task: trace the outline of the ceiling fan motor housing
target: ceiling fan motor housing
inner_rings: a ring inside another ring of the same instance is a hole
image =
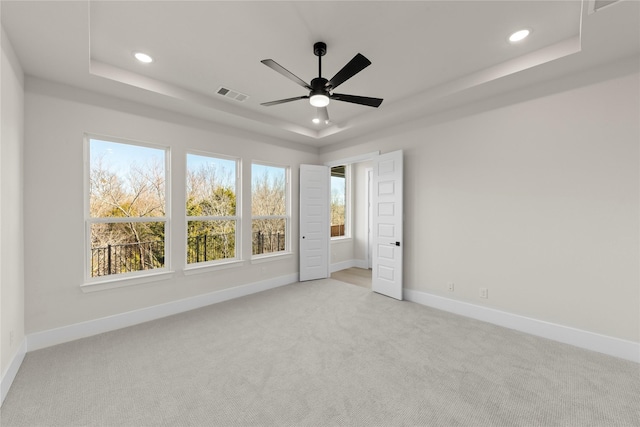
[[[324,78],[320,77],[316,78],[314,78],[311,82],[312,91],[310,92],[310,96],[317,95],[324,95],[329,96],[329,91],[326,86],[328,82],[328,80]]]

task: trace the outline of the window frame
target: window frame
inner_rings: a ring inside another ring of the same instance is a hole
[[[251,215],[249,227],[250,231],[251,250],[249,251],[252,262],[259,262],[268,260],[270,258],[274,258],[292,255],[291,244],[291,178],[291,166],[282,164],[275,163],[252,159],[251,163],[250,198]],[[253,164],[257,165],[284,169],[285,173],[285,215],[253,215]],[[260,254],[253,254],[253,221],[262,219],[285,219],[285,250],[276,252],[272,252]]]
[[[351,187],[352,181],[351,179],[352,165],[348,163],[343,164],[338,164],[330,167],[330,179],[331,177],[331,169],[334,167],[344,166],[345,170],[345,177],[344,175],[345,183],[344,224],[344,235],[336,236],[330,236],[330,241],[337,241],[349,239],[351,238]],[[331,196],[332,194],[332,186],[330,182]],[[330,204],[331,206],[331,199]]]
[[[173,277],[171,249],[171,171],[171,150],[170,146],[123,138],[89,133],[85,133],[83,139],[84,174],[83,179],[84,209],[84,248],[83,283],[81,287],[84,292],[114,288],[159,280]],[[90,213],[91,193],[91,140],[123,144],[159,150],[164,151],[164,209],[165,215],[161,217],[99,217],[93,218]],[[164,222],[164,267],[158,268],[92,277],[91,273],[92,263],[91,228],[93,224],[106,223],[144,223],[147,222]]]
[[[184,159],[185,170],[184,181],[185,196],[183,205],[185,220],[184,236],[185,240],[185,247],[183,252],[184,260],[184,270],[186,274],[198,270],[207,270],[217,267],[222,268],[233,264],[237,264],[243,260],[242,241],[242,159],[238,157],[209,152],[198,150],[187,150]],[[236,166],[235,175],[235,193],[236,203],[235,216],[188,216],[187,209],[188,192],[187,188],[188,158],[189,154],[202,157],[209,157],[215,159],[234,161]],[[189,238],[188,233],[189,221],[223,221],[226,220],[236,220],[235,233],[235,257],[216,260],[188,263],[188,254],[187,247]]]

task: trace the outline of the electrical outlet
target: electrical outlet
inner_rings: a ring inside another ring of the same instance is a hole
[[[488,299],[488,289],[486,288],[480,288],[479,290],[479,294],[480,298]]]
[[[448,290],[451,292],[455,291],[454,290],[454,284],[455,283],[452,282],[448,283]]]

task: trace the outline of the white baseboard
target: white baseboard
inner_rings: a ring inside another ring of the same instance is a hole
[[[150,307],[119,314],[84,322],[27,335],[27,351],[32,351],[75,340],[165,317],[233,299],[289,284],[297,282],[299,278],[298,272],[278,277],[209,293]]]
[[[354,267],[360,268],[363,269],[369,269],[368,262],[367,260],[361,260],[357,259],[356,258]]]
[[[404,289],[404,298],[409,301],[434,308],[479,320],[560,342],[635,362],[640,364],[640,343],[620,339],[561,325],[522,316],[498,310],[419,291]]]
[[[0,378],[0,407],[4,401],[21,365],[24,359],[27,349],[27,341],[25,337],[13,357],[10,364]]]
[[[337,262],[339,263],[334,263],[330,265],[330,273],[354,267],[356,265],[355,264],[354,260],[346,260],[348,261]]]
[[[330,273],[354,267],[368,269],[367,260],[362,260],[352,259],[350,260],[344,261],[336,263],[330,265]]]

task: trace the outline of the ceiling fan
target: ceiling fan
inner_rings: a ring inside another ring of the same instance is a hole
[[[325,42],[318,42],[314,44],[314,53],[318,58],[319,67],[318,77],[313,79],[310,85],[271,59],[266,59],[261,61],[262,63],[310,91],[308,95],[284,99],[262,103],[263,106],[271,106],[303,99],[309,99],[311,105],[318,108],[318,115],[313,121],[317,123],[322,119],[327,125],[329,121],[327,106],[331,100],[347,102],[374,107],[378,107],[384,99],[334,93],[333,90],[371,64],[368,59],[359,53],[340,70],[332,79],[328,80],[322,77],[322,70],[321,59],[326,53],[327,48]]]

